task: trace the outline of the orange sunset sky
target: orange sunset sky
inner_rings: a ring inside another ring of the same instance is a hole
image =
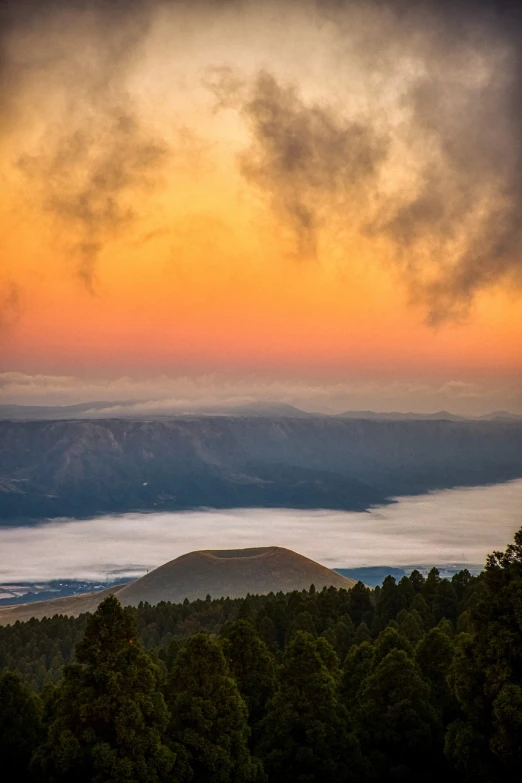
[[[395,12],[396,3],[233,3],[217,4],[129,3],[26,3],[25,14],[12,9],[2,44],[2,102],[0,112],[0,403],[70,403],[96,399],[245,400],[278,398],[310,409],[449,410],[479,414],[504,407],[522,413],[522,237],[516,167],[521,165],[519,127],[510,107],[517,85],[516,47],[507,27],[478,13],[455,41],[455,20],[426,1],[404,18]]]

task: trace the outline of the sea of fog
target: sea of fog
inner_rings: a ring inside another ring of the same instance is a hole
[[[170,513],[141,513],[99,517],[88,520],[66,520],[47,522],[37,526],[0,528],[0,582],[43,581],[58,579],[106,580],[123,576],[137,576],[184,553],[199,549],[235,548],[276,545],[293,549],[330,567],[357,567],[370,565],[481,564],[489,551],[505,548],[522,523],[522,480],[492,486],[446,490],[419,496],[397,498],[395,503],[362,513],[332,511],[271,509],[207,510]]]

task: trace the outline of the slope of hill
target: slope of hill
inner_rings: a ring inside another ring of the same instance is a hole
[[[0,625],[60,614],[75,616],[95,610],[101,600],[110,594],[116,594],[124,606],[137,606],[142,602],[153,605],[163,601],[182,603],[187,597],[190,601],[198,599],[227,597],[236,598],[252,594],[262,594],[308,589],[312,583],[319,589],[328,586],[350,589],[355,582],[293,551],[279,547],[268,547],[232,550],[207,550],[191,552],[165,564],[133,582],[115,586],[106,590],[71,597],[0,608]]]
[[[407,495],[445,487],[491,483],[522,477],[522,423],[498,421],[467,422],[439,421],[374,421],[319,417],[301,418],[220,417],[198,416],[164,420],[0,421],[0,524],[53,517],[86,517],[98,514],[142,510],[172,510],[199,507],[282,507],[363,510],[396,495]]]

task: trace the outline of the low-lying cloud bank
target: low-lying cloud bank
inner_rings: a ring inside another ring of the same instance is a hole
[[[287,547],[331,567],[357,567],[370,565],[483,564],[488,553],[505,547],[521,524],[522,480],[496,486],[440,491],[417,497],[400,498],[397,503],[362,513],[265,509],[154,514],[132,514],[81,521],[64,520],[26,528],[0,528],[0,582],[51,580],[58,578],[100,580],[139,575],[187,552],[202,549],[236,548],[273,545]]]
[[[522,393],[520,383],[514,382],[496,385],[492,382],[450,380],[438,382],[341,380],[337,381],[283,380],[252,376],[240,378],[213,375],[197,376],[163,376],[146,379],[124,377],[112,379],[84,379],[73,376],[33,375],[17,372],[0,372],[0,404],[15,405],[70,405],[101,401],[105,402],[104,415],[136,414],[141,415],[191,411],[214,406],[238,406],[256,403],[286,403],[310,412],[339,413],[350,410],[364,410],[427,413],[444,410],[463,415],[479,415],[502,410],[522,414]],[[99,415],[100,410],[93,406],[91,416]],[[82,415],[89,415],[88,405]]]

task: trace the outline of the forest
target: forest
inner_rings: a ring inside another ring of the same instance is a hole
[[[381,587],[369,589],[360,582],[349,591],[334,588],[231,599],[122,607],[114,595],[104,600],[96,612],[76,619],[60,616],[0,628],[0,758],[6,780],[48,783],[202,783],[384,783],[388,781],[464,781],[486,783],[519,781],[522,768],[522,528],[505,551],[490,554],[483,572],[474,578],[465,569],[447,581],[433,568],[425,579],[417,570],[399,580],[387,576]]]

